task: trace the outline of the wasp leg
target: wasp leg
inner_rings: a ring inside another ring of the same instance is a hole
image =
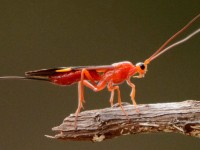
[[[137,104],[135,100],[135,93],[136,89],[135,91],[135,86],[130,80],[129,78],[127,81],[126,79],[127,84],[132,88],[132,90],[130,94],[132,102],[135,108],[137,113],[139,113],[139,109],[137,108]]]
[[[77,128],[77,123],[78,115],[80,112],[81,108],[83,108],[84,96],[84,85],[88,87],[94,91],[97,91],[95,92],[102,90],[104,87],[105,89],[106,83],[105,81],[97,83],[99,84],[97,86],[95,82],[95,81],[90,74],[86,69],[83,69],[81,73],[81,79],[78,83],[78,97],[79,95],[78,102],[78,107],[75,113],[75,128]],[[94,84],[92,84],[86,80],[84,80],[84,77],[88,77],[86,78],[91,81]]]
[[[80,98],[83,103],[84,101],[84,85],[83,80],[84,82],[84,77],[86,77],[88,81],[89,80],[95,87],[96,85],[95,80],[93,78],[90,73],[87,69],[82,69],[81,74],[81,81],[80,79],[81,85],[81,90],[80,94],[81,94]]]
[[[108,85],[109,86],[107,86],[109,91],[111,92],[110,101],[111,107],[113,107],[114,95],[114,91],[115,89],[109,87],[112,87],[112,83],[110,81]]]
[[[127,119],[129,119],[128,115],[124,109],[121,103],[121,96],[119,86],[113,86],[112,83],[109,83],[108,86],[108,90],[111,91],[111,100],[110,98],[112,104],[113,102],[114,94],[114,90],[117,90],[118,94],[118,103],[121,108],[123,113],[125,114]]]
[[[77,109],[75,113],[75,118],[74,127],[77,128],[77,121],[78,115],[80,112],[81,108],[83,108],[83,101],[81,99],[81,82],[78,82],[78,105]]]
[[[83,83],[84,85],[96,92],[103,90],[106,86],[106,81],[101,81],[97,84],[94,84],[94,85],[89,82],[86,80],[84,80]]]
[[[136,76],[133,76],[133,78],[143,78],[145,76],[141,74],[140,74]]]
[[[78,115],[83,107],[84,97],[84,82],[83,84],[84,80],[84,76],[85,76],[93,83],[95,83],[94,80],[90,74],[86,69],[82,69],[81,74],[81,79],[78,83],[78,105],[77,109],[75,113],[75,128],[77,128],[77,121]]]
[[[107,89],[111,92],[110,101],[111,107],[113,107],[114,95],[114,89],[109,89],[109,88]]]

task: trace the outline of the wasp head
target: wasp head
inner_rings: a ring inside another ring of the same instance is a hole
[[[147,69],[147,63],[140,62],[136,64],[136,68],[138,73],[139,73],[139,77],[138,75],[139,78],[144,77],[145,73],[146,75]]]

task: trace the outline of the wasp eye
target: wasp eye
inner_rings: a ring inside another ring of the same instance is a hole
[[[144,71],[145,67],[144,63],[140,62],[141,63],[137,63],[136,66],[139,66],[142,71],[143,69]]]
[[[140,68],[143,70],[145,69],[145,65],[143,64],[139,66],[141,67]]]

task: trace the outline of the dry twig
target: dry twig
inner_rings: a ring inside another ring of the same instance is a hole
[[[141,113],[137,114],[132,105],[125,103],[123,104],[125,110],[129,116],[129,120],[127,120],[125,115],[122,113],[121,108],[116,105],[112,108],[108,108],[96,110],[92,110],[86,111],[80,113],[78,119],[78,126],[76,130],[74,127],[74,114],[72,114],[66,118],[64,120],[62,124],[58,126],[51,129],[59,134],[52,136],[47,136],[47,137],[55,139],[71,140],[76,141],[88,141],[99,142],[104,140],[113,138],[118,136],[130,134],[150,133],[159,132],[167,132],[180,133],[186,135],[197,137],[200,137],[200,101],[188,100],[181,102],[165,103],[149,104],[145,104],[137,105]]]

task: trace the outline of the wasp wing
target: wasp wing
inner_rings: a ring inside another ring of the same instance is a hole
[[[37,70],[25,72],[26,77],[30,78],[39,77],[46,79],[47,78],[52,75],[56,74],[57,73],[65,73],[69,72],[68,73],[79,70],[85,69],[89,70],[93,70],[97,72],[104,72],[108,70],[111,70],[115,67],[111,65],[103,65],[101,66],[82,66],[66,67],[60,67],[56,68],[44,69]]]

